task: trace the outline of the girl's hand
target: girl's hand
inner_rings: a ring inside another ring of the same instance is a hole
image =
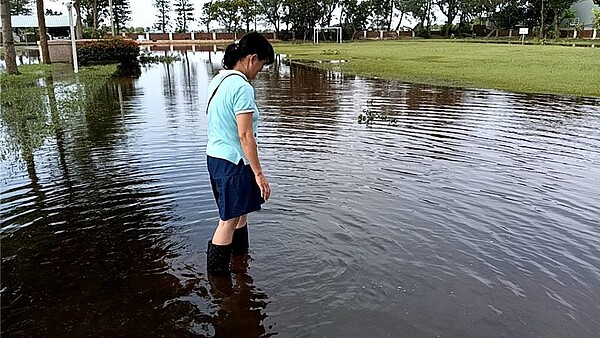
[[[271,191],[269,185],[265,176],[261,171],[260,173],[256,174],[255,177],[256,182],[259,187],[261,192],[261,196],[265,201],[265,202],[269,199]]]

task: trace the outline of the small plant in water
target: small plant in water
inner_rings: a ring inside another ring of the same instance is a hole
[[[147,52],[142,53],[139,58],[140,63],[144,65],[149,64],[163,63],[168,64],[172,63],[176,61],[180,61],[181,57],[179,55],[171,56],[173,55],[160,56],[151,54],[153,53]]]
[[[362,113],[358,115],[358,124],[364,124],[368,127],[372,126],[373,123],[377,121],[386,122],[390,125],[397,125],[397,119],[389,116],[384,108],[382,112],[375,112],[374,109],[373,100],[367,101],[367,106]]]

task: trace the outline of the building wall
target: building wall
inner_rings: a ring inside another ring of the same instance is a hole
[[[576,17],[580,18],[580,23],[584,25],[588,29],[592,29],[592,20],[593,16],[592,13],[592,9],[600,10],[600,6],[595,4],[594,4],[593,0],[581,0],[572,5],[572,9],[575,13]]]

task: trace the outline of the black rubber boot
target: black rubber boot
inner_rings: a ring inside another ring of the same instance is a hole
[[[207,271],[210,273],[228,273],[230,270],[230,265],[232,245],[216,245],[212,244],[212,241],[209,241],[207,251]]]
[[[248,228],[247,223],[244,227],[236,229],[233,234],[232,244],[232,255],[244,255],[248,253],[249,244],[248,235]]]

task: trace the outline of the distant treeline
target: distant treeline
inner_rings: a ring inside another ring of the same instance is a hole
[[[417,36],[429,36],[432,30],[441,31],[443,35],[470,34],[474,25],[486,25],[494,29],[513,29],[519,27],[531,28],[541,37],[557,37],[561,28],[574,22],[574,14],[570,8],[578,0],[321,0],[215,0],[204,3],[197,11],[195,5],[200,4],[200,0],[153,0],[152,4],[156,10],[156,21],[154,26],[141,29],[162,32],[188,32],[192,21],[198,22],[205,32],[218,25],[228,32],[250,31],[257,27],[267,27],[277,33],[304,35],[310,34],[314,26],[342,26],[345,36],[350,37],[357,31],[368,30],[413,30]],[[109,20],[108,0],[74,0],[74,8],[80,18],[77,23],[79,35],[92,35],[107,28]],[[141,28],[125,28],[131,17],[130,0],[112,0],[116,33],[140,31]],[[30,14],[35,0],[11,0],[12,14]],[[600,0],[592,0],[599,5]]]

